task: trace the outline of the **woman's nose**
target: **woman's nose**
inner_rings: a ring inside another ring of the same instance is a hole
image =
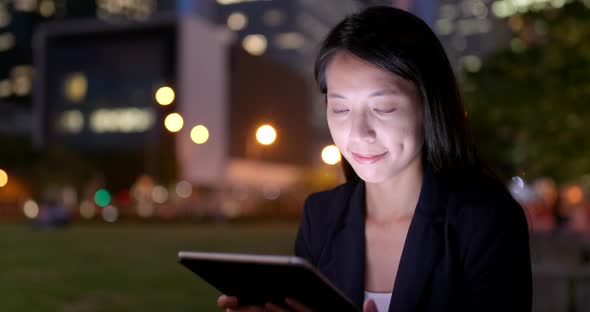
[[[365,113],[353,115],[351,119],[352,125],[351,124],[350,136],[351,140],[370,143],[374,141],[376,137],[375,131],[371,125],[369,118]]]

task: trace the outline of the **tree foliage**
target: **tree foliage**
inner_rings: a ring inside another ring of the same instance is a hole
[[[590,11],[582,2],[574,1],[559,9],[546,10],[513,17],[508,21],[517,33],[510,46],[487,57],[478,73],[466,73],[465,94],[472,124],[482,157],[493,164],[505,176],[523,174],[528,177],[550,176],[561,182],[574,181],[590,173]]]

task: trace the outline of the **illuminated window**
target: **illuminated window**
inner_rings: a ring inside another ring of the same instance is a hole
[[[37,7],[37,0],[14,0],[13,2],[14,10],[18,11],[31,12],[35,11]]]
[[[121,17],[138,20],[143,20],[151,16],[157,8],[157,0],[97,0],[97,14],[100,18]]]
[[[55,3],[53,0],[44,0],[40,2],[39,8],[39,12],[42,16],[47,17],[54,15],[56,10]]]
[[[70,111],[66,111],[61,114],[58,119],[58,129],[66,133],[71,133],[76,134],[81,132],[84,126],[84,118],[82,113],[78,110],[72,110]]]
[[[271,9],[273,10],[269,10],[264,13],[263,18],[264,23],[268,26],[273,27],[281,25],[284,21],[285,17],[283,13],[279,10],[275,9]]]
[[[98,109],[90,114],[90,128],[93,132],[98,133],[118,132],[121,133],[133,133],[144,132],[148,130],[153,126],[155,118],[153,113],[150,109],[130,108],[119,108],[115,109]]]
[[[13,89],[14,93],[19,96],[23,96],[27,95],[31,92],[32,88],[32,74],[33,70],[31,65],[20,65],[15,67],[11,70],[11,74]]]
[[[235,13],[230,14],[227,20],[227,22],[228,28],[234,31],[238,31],[243,29],[247,26],[248,20],[246,16],[242,13],[238,12],[233,12]]]
[[[4,33],[0,34],[0,52],[6,51],[11,49],[14,47],[15,43],[15,38],[13,34],[11,33]]]
[[[64,94],[67,99],[72,102],[77,103],[83,101],[86,96],[88,87],[88,82],[86,77],[83,73],[77,72],[71,74],[65,79],[64,86]]]
[[[287,33],[283,33],[278,35],[275,39],[275,43],[279,48],[284,49],[298,49],[302,47],[305,43],[305,39],[300,33],[294,32],[289,32]]]
[[[217,0],[217,3],[221,5],[231,5],[235,4],[251,2],[266,1],[271,1],[269,0]]]
[[[12,84],[10,80],[6,79],[2,80],[0,80],[0,98],[3,98],[8,97],[12,95]]]
[[[0,4],[0,27],[2,28],[8,26],[11,22],[12,18],[10,14],[2,4]]]

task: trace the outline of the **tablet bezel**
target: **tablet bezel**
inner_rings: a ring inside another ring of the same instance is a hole
[[[212,261],[236,263],[242,263],[263,264],[287,266],[301,267],[309,271],[329,287],[343,299],[347,301],[352,308],[357,306],[341,291],[336,287],[312,265],[306,260],[296,256],[274,255],[253,254],[235,253],[205,252],[199,251],[178,251],[178,261],[185,266],[183,259],[188,261],[193,260]]]

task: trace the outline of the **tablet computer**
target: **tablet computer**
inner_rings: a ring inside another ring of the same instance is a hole
[[[287,308],[284,298],[290,298],[295,299],[315,311],[360,311],[360,307],[355,306],[342,292],[335,287],[316,269],[304,259],[293,256],[280,256],[262,255],[179,251],[178,256],[179,262],[224,294],[237,297],[240,305],[263,305],[268,302]]]

